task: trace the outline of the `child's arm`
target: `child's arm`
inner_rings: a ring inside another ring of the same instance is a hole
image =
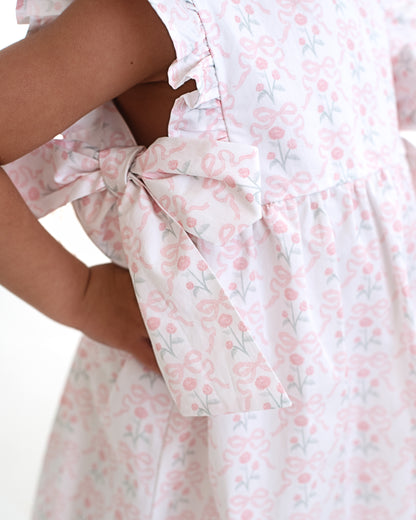
[[[172,44],[162,24],[145,0],[77,0],[51,25],[0,53],[0,163],[6,163],[38,146],[64,129],[93,108],[114,97],[136,84],[165,74],[167,66],[174,58]],[[139,313],[128,273],[110,264],[89,269],[59,245],[40,225],[27,208],[2,169],[0,175],[0,283],[52,318],[81,330],[92,338],[133,353],[145,363],[155,365],[144,326]]]
[[[39,146],[61,132],[94,108],[115,97],[137,84],[166,78],[167,67],[175,58],[173,46],[167,31],[147,0],[75,0],[56,20],[32,35],[0,52],[0,164],[6,164]]]
[[[0,283],[43,313],[56,321],[80,330],[95,340],[131,353],[149,367],[158,370],[137,304],[128,271],[111,264],[107,264],[88,268],[66,250],[45,230],[33,216],[4,172],[0,168]]]

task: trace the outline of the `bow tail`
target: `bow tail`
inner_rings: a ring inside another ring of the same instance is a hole
[[[161,372],[173,399],[182,415],[189,416],[203,416],[268,409],[290,406],[291,402],[277,376],[268,363],[217,279],[192,241],[180,225],[155,203],[142,184],[129,182],[119,206],[121,227],[125,249],[136,294]]]

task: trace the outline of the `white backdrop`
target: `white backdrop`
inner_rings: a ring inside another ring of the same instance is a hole
[[[49,431],[79,336],[78,332],[61,326],[48,319],[0,287],[0,520],[29,520],[31,506],[36,488],[36,484]],[[105,259],[84,235],[69,206],[42,220],[46,228],[69,249],[87,264],[102,263]],[[26,28],[17,26],[14,12],[15,0],[0,0],[0,49],[25,36]]]

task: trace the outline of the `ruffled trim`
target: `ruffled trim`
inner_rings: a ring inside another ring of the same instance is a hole
[[[73,0],[61,0],[57,1],[47,0],[17,0],[16,11],[16,16],[18,24],[29,24],[33,27],[42,25],[50,20],[51,17],[55,18],[59,15],[71,4]]]

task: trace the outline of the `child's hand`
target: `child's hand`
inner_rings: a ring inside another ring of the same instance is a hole
[[[137,304],[129,272],[113,264],[104,264],[89,268],[90,273],[84,297],[80,306],[78,319],[79,323],[78,328],[89,337],[109,346],[129,352],[142,363],[153,370],[159,372],[155,357]]]

